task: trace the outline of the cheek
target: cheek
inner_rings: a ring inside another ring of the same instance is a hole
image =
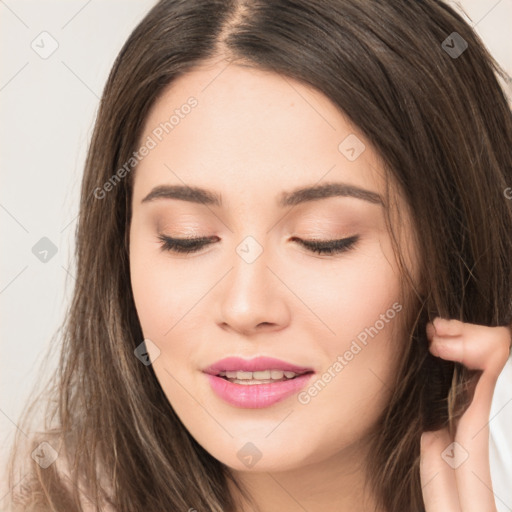
[[[377,319],[379,314],[384,312],[397,296],[398,292],[396,277],[385,261],[377,265],[373,259],[371,266],[360,261],[354,266],[340,279],[337,304],[339,310],[351,313],[343,316],[343,320],[353,325],[358,325],[362,328],[367,326],[368,322],[372,323]]]
[[[395,276],[388,265],[368,270],[363,274],[353,274],[345,278],[336,301],[329,305],[329,315],[323,317],[337,336],[316,336],[319,341],[317,349],[322,351],[325,365],[298,397],[301,428],[311,431],[325,425],[336,425],[336,427],[323,432],[323,441],[330,449],[355,441],[373,428],[390,397],[400,351],[400,342],[397,338],[397,321],[401,314],[402,308]]]
[[[385,239],[357,255],[351,256],[336,272],[315,283],[315,288],[327,290],[322,299],[321,318],[331,332],[315,338],[320,341],[318,348],[323,352],[326,363],[324,370],[326,381],[333,382],[317,401],[317,405],[327,407],[337,400],[337,394],[342,393],[352,405],[360,403],[362,416],[375,415],[386,400],[386,390],[391,389],[400,350],[399,328],[403,306],[401,302],[399,276],[390,245],[386,245]],[[304,290],[309,286],[305,280]]]
[[[173,311],[172,295],[165,285],[165,276],[162,276],[155,264],[154,258],[138,249],[136,242],[131,248],[130,261],[131,283],[136,308],[139,319],[145,338],[155,339],[160,337],[170,326],[171,319],[169,317],[168,322],[164,322],[165,312]]]
[[[295,291],[316,314],[325,326],[321,338],[317,335],[312,338],[325,340],[324,349],[332,355],[335,351],[343,350],[348,341],[354,339],[361,333],[364,340],[364,330],[377,324],[378,331],[382,331],[381,339],[388,337],[388,323],[396,324],[395,318],[401,308],[400,283],[398,269],[395,262],[391,246],[386,236],[367,244],[358,251],[348,255],[327,268],[319,268],[316,272],[312,266],[295,273]],[[381,319],[382,314],[385,318]]]
[[[157,340],[162,340],[171,335],[174,327],[187,313],[190,308],[204,292],[204,283],[199,279],[191,279],[190,275],[176,270],[175,266],[160,249],[155,241],[141,241],[135,240],[130,248],[130,263],[131,283],[136,307],[140,323],[145,337]]]

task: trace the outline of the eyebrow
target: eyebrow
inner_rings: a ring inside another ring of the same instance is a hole
[[[292,190],[288,192],[282,192],[278,199],[277,205],[281,207],[292,206],[303,203],[333,197],[351,197],[363,200],[375,204],[384,205],[383,200],[379,194],[356,186],[338,182],[331,182],[319,185],[309,186]],[[141,203],[153,201],[159,199],[176,199],[196,203],[221,207],[222,203],[221,195],[214,191],[194,186],[182,185],[161,185],[152,189],[148,195],[142,199]]]

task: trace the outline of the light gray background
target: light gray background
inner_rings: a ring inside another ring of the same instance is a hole
[[[71,296],[74,270],[71,264],[81,176],[87,147],[103,86],[116,56],[131,31],[156,1],[152,0],[53,0],[0,0],[0,111],[1,115],[0,134],[0,229],[2,242],[0,283],[1,331],[0,382],[0,461],[4,460],[22,408],[30,391],[38,381],[40,364],[52,337],[61,323]],[[491,464],[498,511],[512,511],[512,490],[508,484],[512,477],[512,362],[510,359],[495,393],[491,415]],[[508,73],[512,76],[512,0],[467,0],[462,2],[469,21]],[[43,236],[49,238],[59,251],[45,263],[39,260],[31,249]],[[54,44],[59,46],[48,58],[43,58]],[[6,491],[0,484],[0,502]]]

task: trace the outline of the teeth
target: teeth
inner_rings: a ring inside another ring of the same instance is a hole
[[[253,379],[258,380],[267,380],[271,379],[271,372],[270,370],[267,370],[263,371],[258,371],[252,372],[253,378]]]
[[[241,371],[228,371],[220,372],[219,376],[232,380],[255,381],[262,381],[283,380],[283,378],[291,379],[295,377],[300,374],[290,371],[276,370],[272,370],[268,370],[258,371],[253,372]]]

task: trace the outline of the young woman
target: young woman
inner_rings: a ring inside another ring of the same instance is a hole
[[[162,0],[148,13],[122,48],[105,88],[85,168],[77,233],[77,283],[62,346],[62,356],[45,426],[30,446],[13,449],[12,510],[211,511],[250,512],[342,510],[392,512],[496,510],[489,468],[488,419],[495,382],[510,354],[512,311],[512,202],[505,193],[512,185],[512,116],[496,75],[497,67],[469,26],[441,1],[258,0]]]

